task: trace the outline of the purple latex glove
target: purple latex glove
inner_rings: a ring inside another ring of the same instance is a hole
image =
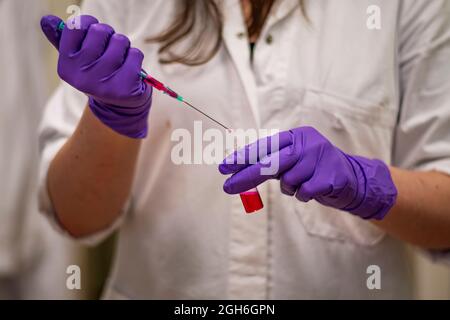
[[[140,74],[144,55],[140,50],[130,47],[130,40],[125,36],[117,33],[108,25],[99,23],[97,19],[91,16],[83,15],[80,19],[80,29],[71,29],[66,27],[62,32],[57,29],[62,20],[54,16],[44,16],[41,20],[41,27],[48,40],[59,50],[58,73],[60,78],[75,88],[89,96],[89,105],[91,110],[103,123],[118,133],[133,138],[144,138],[147,134],[148,129],[147,120],[152,100],[152,88],[142,81]]]
[[[365,219],[383,219],[396,202],[397,191],[386,164],[379,160],[347,155],[336,147],[316,130],[310,127],[301,127],[288,131],[282,132],[272,137],[262,139],[234,153],[225,159],[219,167],[219,171],[224,175],[233,174],[224,184],[224,191],[230,194],[237,194],[253,188],[267,180],[275,178],[280,180],[281,192],[287,195],[294,196],[299,200],[305,202],[314,199],[321,204],[346,211]],[[271,166],[277,168],[270,174],[265,174],[262,169],[267,169]]]

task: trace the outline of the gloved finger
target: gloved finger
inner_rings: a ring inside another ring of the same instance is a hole
[[[111,36],[108,45],[104,53],[101,58],[95,66],[95,70],[99,77],[102,81],[106,81],[111,77],[118,72],[118,71],[123,65],[127,57],[130,46],[130,40],[125,36],[121,34],[116,33]],[[139,76],[139,71],[135,76]]]
[[[314,198],[328,194],[333,192],[333,186],[332,181],[325,171],[316,170],[312,178],[306,182],[302,184],[294,196],[300,201],[307,202]]]
[[[282,193],[291,196],[293,196],[301,185],[310,179],[314,174],[316,168],[317,162],[317,154],[313,153],[300,153],[303,151],[299,150],[300,160],[290,169],[283,173],[280,177],[280,188]]]
[[[293,140],[292,135],[288,130],[269,137],[262,138],[255,142],[244,147],[225,158],[219,166],[219,171],[225,175],[235,173],[253,164],[256,164],[259,160],[292,144]]]
[[[226,193],[231,194],[236,194],[244,192],[256,187],[260,184],[270,179],[276,178],[283,172],[291,168],[296,162],[298,160],[297,155],[292,153],[290,147],[288,146],[277,152],[271,154],[255,164],[247,167],[236,173],[226,180],[223,188]]]
[[[90,25],[80,51],[82,54],[82,58],[81,65],[86,68],[88,68],[98,59],[102,56],[106,49],[108,45],[109,41],[111,37],[115,32],[113,28],[106,24],[99,23]]]
[[[79,25],[75,28],[71,29],[67,27],[62,31],[59,48],[60,53],[68,56],[72,56],[78,52],[81,48],[87,33],[90,26],[98,23],[98,20],[94,17],[87,15],[83,15],[72,19],[79,19]],[[76,25],[68,20],[67,25]]]
[[[40,22],[41,28],[44,34],[50,43],[57,49],[59,49],[59,46],[62,32],[58,29],[58,27],[63,20],[56,16],[52,15],[47,15],[42,17]]]
[[[139,49],[135,48],[131,48],[128,50],[128,54],[123,66],[118,72],[121,78],[128,79],[128,83],[130,86],[129,90],[130,94],[130,99],[146,99],[143,95],[147,96],[147,99],[151,97],[152,90],[142,79],[140,75],[144,58],[144,54]]]
[[[332,192],[331,192],[315,199],[322,204],[329,205],[341,209],[346,208],[350,208],[354,206],[359,204],[357,196],[357,185],[351,181],[351,179],[346,175],[341,174],[341,170],[337,170],[333,175],[334,176],[332,180],[333,188]]]
[[[327,206],[331,206],[335,208],[341,209],[345,208],[352,203],[355,196],[355,191],[352,187],[348,181],[343,185],[337,186],[334,184],[333,190],[329,193],[315,198],[318,202],[322,204]]]
[[[138,81],[141,83],[144,83],[140,75],[140,71],[142,70],[142,66],[144,58],[144,54],[139,49],[135,48],[130,48],[126,57],[123,67],[119,72],[121,74],[127,79]]]
[[[304,142],[303,135],[296,135],[292,133],[293,139],[293,144],[291,148],[292,153],[297,154],[298,160],[293,167],[288,170],[280,175],[280,188],[282,193],[291,196],[295,194],[301,184],[310,179],[313,175],[318,161],[317,158],[317,153],[313,152],[307,152],[304,149]]]

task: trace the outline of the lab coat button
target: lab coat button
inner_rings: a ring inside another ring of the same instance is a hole
[[[271,44],[273,43],[273,36],[272,35],[268,35],[266,38],[266,43],[270,45]]]
[[[243,32],[239,32],[237,35],[237,36],[239,39],[243,39],[245,35],[245,33]]]
[[[334,119],[332,126],[333,128],[337,130],[341,130],[344,129],[344,125],[341,118],[339,116],[335,116]]]

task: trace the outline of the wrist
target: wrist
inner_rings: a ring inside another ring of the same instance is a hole
[[[361,199],[360,203],[354,207],[347,210],[347,211],[364,219],[371,219],[382,220],[394,205],[397,197],[397,190],[391,176],[389,168],[383,161],[376,159],[369,159],[358,156],[348,156],[356,172],[358,184],[357,197]]]
[[[148,100],[142,106],[136,107],[123,107],[107,104],[90,97],[88,105],[93,114],[105,125],[120,134],[132,138],[139,139],[146,138],[148,131],[148,116],[150,109],[152,99],[150,95]]]
[[[349,162],[353,171],[355,179],[355,194],[352,201],[345,207],[341,209],[345,211],[352,212],[360,207],[365,198],[366,194],[366,189],[367,181],[363,169],[357,160],[352,156],[344,154]]]

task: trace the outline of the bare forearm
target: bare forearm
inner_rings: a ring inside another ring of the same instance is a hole
[[[118,134],[104,126],[87,107],[75,132],[58,153],[50,165],[48,173],[48,190],[58,218],[61,224],[75,237],[80,237],[103,229],[110,225],[118,216],[129,195],[133,178],[134,170],[140,146],[140,140],[132,139]]]
[[[442,173],[434,172],[416,172],[403,170],[391,167],[391,174],[398,191],[398,196],[396,204],[387,215],[383,221],[373,222],[395,237],[399,238],[414,245],[429,249],[450,249],[450,176]]]

